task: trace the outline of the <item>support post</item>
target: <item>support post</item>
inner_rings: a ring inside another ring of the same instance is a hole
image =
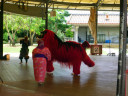
[[[125,96],[125,89],[126,87],[125,82],[126,84],[125,80],[126,72],[125,73],[126,69],[126,46],[127,32],[127,0],[120,0],[120,25],[119,40],[119,51],[118,64],[118,68],[117,83],[117,87],[116,96]]]
[[[74,39],[77,43],[78,41],[78,30],[79,26],[75,26],[74,29],[75,27],[74,34]]]
[[[0,13],[0,59],[4,58],[3,57],[3,12],[4,0],[1,0],[1,4],[0,9],[1,10]]]
[[[87,37],[88,33],[87,35],[88,30],[87,32],[87,26],[86,29],[86,40],[87,42]]]
[[[48,8],[49,0],[46,0],[46,11],[45,12],[46,16],[45,25],[45,29],[48,29]]]
[[[90,10],[90,15],[88,23],[91,33],[94,39],[94,45],[97,45],[97,16],[98,18],[97,14],[98,16],[97,12],[98,8],[96,5],[94,8],[93,6]]]
[[[95,17],[96,21],[95,19],[96,23],[95,21],[96,25],[96,28],[95,26],[96,30],[94,37],[94,45],[97,45],[97,27],[98,23],[97,25],[98,21],[98,7],[96,5],[95,10],[96,8],[96,14],[95,12],[96,19]]]

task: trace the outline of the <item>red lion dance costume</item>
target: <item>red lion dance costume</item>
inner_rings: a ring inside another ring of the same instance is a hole
[[[65,42],[61,41],[53,31],[47,29],[42,32],[43,34],[42,38],[44,41],[44,45],[49,48],[49,49],[51,52],[51,61],[48,61],[47,66],[47,72],[52,72],[54,69],[53,65],[53,61],[57,61],[61,63],[59,64],[64,64],[70,68],[70,66],[73,66],[73,73],[76,75],[80,74],[80,70],[81,62],[82,60],[87,66],[91,67],[95,65],[93,61],[90,58],[85,51],[85,48],[90,47],[89,43],[86,40],[85,42],[81,44],[73,41],[69,41]]]

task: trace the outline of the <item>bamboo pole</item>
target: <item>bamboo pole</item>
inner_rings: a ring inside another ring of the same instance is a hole
[[[117,89],[116,96],[125,96],[125,91],[126,85],[124,84],[126,84],[125,80],[126,74],[126,46],[127,32],[127,0],[120,0],[120,26],[119,41],[119,53],[118,64],[118,68],[117,83]]]

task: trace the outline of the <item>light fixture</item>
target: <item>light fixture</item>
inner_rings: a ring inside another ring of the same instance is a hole
[[[56,15],[56,12],[54,8],[54,4],[53,3],[53,8],[51,12],[50,11],[50,16],[53,17],[57,16]]]
[[[28,9],[28,1],[26,0],[19,0],[18,4],[19,2],[18,7],[24,11],[27,11]]]

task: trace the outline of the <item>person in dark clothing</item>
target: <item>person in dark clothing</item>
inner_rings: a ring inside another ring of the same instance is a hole
[[[8,40],[9,42],[10,38],[8,35]]]
[[[24,39],[22,39],[20,40],[20,44],[22,44],[22,47],[20,51],[20,55],[19,58],[21,62],[19,63],[22,64],[22,59],[24,58],[26,62],[26,64],[27,64],[29,57],[28,55],[29,51],[28,47],[30,44],[27,36],[25,36]]]
[[[78,35],[78,42],[81,43],[81,39]]]
[[[11,44],[10,35],[9,37],[8,35],[8,44],[12,45]]]

